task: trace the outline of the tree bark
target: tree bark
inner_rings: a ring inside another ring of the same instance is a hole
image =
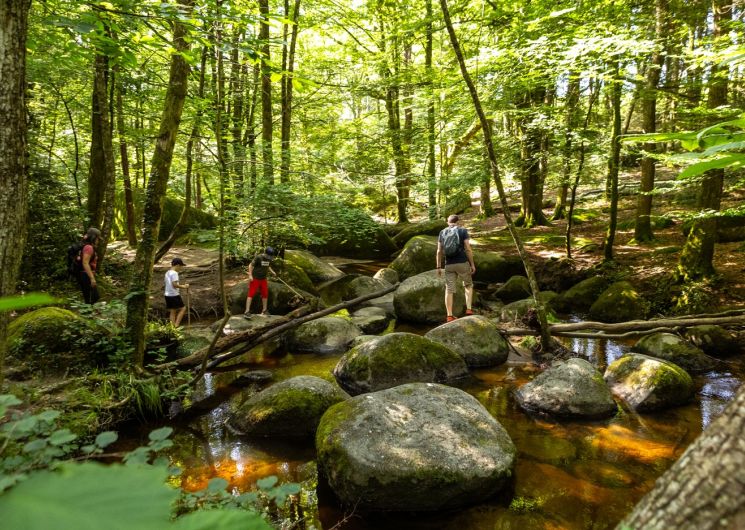
[[[245,85],[248,66],[241,63],[239,49],[244,28],[242,24],[237,24],[234,30],[232,48],[230,56],[231,67],[230,74],[230,101],[232,105],[231,120],[231,136],[232,158],[231,173],[233,177],[233,186],[236,199],[240,202],[245,193],[244,184],[245,150],[243,139],[244,107]]]
[[[574,152],[574,140],[573,136],[577,127],[577,111],[580,95],[580,80],[579,75],[575,72],[570,72],[566,95],[565,110],[564,144],[562,148],[562,175],[552,219],[557,220],[564,219],[566,207],[569,185],[571,180],[572,164],[572,160]]]
[[[618,188],[621,142],[621,102],[622,82],[619,71],[620,66],[617,60],[614,65],[614,77],[611,88],[611,97],[613,113],[613,120],[610,155],[608,162],[608,181],[610,184],[610,214],[608,226],[604,243],[604,260],[609,261],[613,260],[613,248],[617,223],[619,194]]]
[[[28,26],[28,16],[31,0],[6,0],[0,3],[0,61],[0,114],[3,118],[0,127],[0,214],[0,298],[14,294],[26,236],[28,189],[26,106],[25,94],[26,86],[26,41]],[[0,388],[3,384],[5,355],[7,350],[7,327],[9,320],[9,312],[0,312]]]
[[[120,162],[122,170],[124,197],[126,212],[126,223],[127,237],[129,245],[135,248],[137,244],[135,214],[129,161],[123,105],[123,94],[124,90],[121,78],[121,70],[117,68],[118,75],[116,82],[116,104],[117,132],[119,137],[120,157]]]
[[[436,141],[435,126],[435,104],[433,58],[433,15],[432,0],[426,0],[426,19],[425,68],[427,79],[427,107],[426,140],[427,151],[426,168],[428,195],[428,219],[433,220],[438,217],[437,196],[436,162],[435,145]]]
[[[299,16],[301,0],[296,0],[291,14],[286,12],[285,16],[291,20],[292,28],[290,32],[289,50],[285,44],[283,51],[283,72],[281,90],[281,173],[280,179],[284,184],[289,182],[291,160],[290,141],[293,94],[293,80],[295,53],[297,41]],[[289,0],[285,0],[286,11],[289,8]],[[286,43],[287,25],[285,25],[284,31]]]
[[[262,114],[262,153],[263,175],[265,184],[274,185],[272,139],[273,135],[272,104],[271,69],[270,64],[269,21],[269,7],[268,0],[259,0],[260,20],[260,28],[259,39],[261,43],[261,92]]]
[[[173,40],[175,51],[172,55],[168,84],[160,126],[151,163],[151,173],[148,181],[144,207],[142,237],[137,249],[128,296],[126,324],[133,349],[133,363],[141,368],[144,360],[145,340],[144,334],[147,317],[149,292],[153,271],[153,261],[158,235],[173,153],[187,90],[189,67],[181,53],[188,51],[189,45],[185,38],[187,30],[178,17],[173,23]],[[187,0],[183,6],[187,15],[191,13],[192,0]]]

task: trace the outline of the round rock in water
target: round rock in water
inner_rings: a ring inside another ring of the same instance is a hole
[[[341,317],[329,316],[307,322],[288,332],[285,336],[285,345],[288,350],[295,353],[316,353],[325,354],[346,352],[352,340],[363,332],[349,320]]]
[[[500,335],[498,327],[485,317],[481,316],[468,316],[437,327],[426,333],[424,337],[443,344],[463,357],[469,367],[480,367],[495,366],[503,363],[508,359],[509,347],[507,341]]]
[[[646,336],[639,340],[633,347],[634,351],[671,362],[676,364],[688,372],[697,373],[708,371],[714,369],[714,360],[706,355],[703,351],[677,335],[670,333],[655,333]]]
[[[441,323],[445,321],[447,315],[444,302],[445,290],[445,274],[438,275],[436,271],[432,270],[405,279],[395,292],[394,301],[394,307],[396,315],[401,320],[418,323]],[[457,282],[453,307],[455,316],[462,316],[465,312],[465,296],[463,287]]]
[[[744,345],[740,343],[735,335],[728,330],[716,325],[700,325],[691,327],[686,330],[686,338],[695,346],[699,348],[709,355],[716,357],[727,357],[735,355],[742,352]]]
[[[458,389],[436,384],[413,383],[353,398],[330,408],[321,420],[316,436],[317,461],[320,472],[343,503],[363,510],[380,511],[431,511],[458,508],[494,497],[512,477],[516,451],[514,444],[505,430],[475,398]]]
[[[377,337],[356,346],[344,355],[335,367],[334,372],[337,381],[342,388],[353,395],[380,390],[407,383],[420,382],[432,382],[445,383],[466,377],[469,373],[463,357],[441,344],[411,333],[392,333]]]
[[[293,437],[313,437],[322,416],[329,407],[349,397],[334,384],[316,376],[298,376],[275,384],[252,396],[233,413],[229,421],[230,427],[245,435]]]
[[[602,418],[614,415],[617,410],[617,406],[601,374],[585,359],[573,358],[566,361],[556,362],[548,369],[520,388],[516,394],[517,400],[521,407],[529,411],[541,412],[555,416],[564,417]]]
[[[645,411],[662,409],[687,403],[693,395],[694,391],[693,381],[687,372],[675,364],[670,362],[640,354],[629,354],[621,357],[608,366],[604,378],[613,393],[623,400],[632,408],[639,411]]]

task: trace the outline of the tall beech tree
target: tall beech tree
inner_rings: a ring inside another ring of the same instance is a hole
[[[262,137],[261,146],[263,170],[262,174],[266,184],[274,185],[274,180],[273,149],[272,150],[273,132],[272,89],[271,74],[271,54],[269,36],[270,36],[269,5],[268,0],[258,0],[260,15],[260,27],[259,38],[261,45],[261,81]]]
[[[142,238],[137,248],[127,302],[127,314],[126,323],[133,348],[133,364],[143,367],[145,344],[145,328],[147,321],[149,291],[153,273],[153,266],[160,225],[175,144],[187,91],[189,66],[183,54],[187,53],[190,47],[187,38],[187,27],[177,16],[172,22],[174,51],[171,55],[170,70],[160,127],[151,161],[151,170],[147,185],[143,215]],[[187,0],[181,7],[186,15],[190,14],[193,4]]]

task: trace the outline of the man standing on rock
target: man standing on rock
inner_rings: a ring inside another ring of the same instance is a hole
[[[472,315],[473,284],[472,277],[476,270],[468,231],[464,228],[458,226],[459,219],[458,215],[449,215],[448,220],[448,227],[442,230],[438,237],[438,244],[436,258],[436,268],[438,272],[438,276],[442,276],[443,258],[444,256],[444,264],[446,285],[445,296],[445,303],[447,315],[446,323],[455,320],[453,313],[453,304],[456,287],[456,279],[460,278],[464,284],[466,304],[466,315]]]
[[[262,311],[261,315],[268,315],[268,286],[267,275],[270,270],[270,265],[276,254],[275,250],[271,247],[267,247],[264,253],[256,255],[249,265],[248,272],[249,288],[246,303],[245,315],[249,315],[252,299],[258,289],[262,300]]]

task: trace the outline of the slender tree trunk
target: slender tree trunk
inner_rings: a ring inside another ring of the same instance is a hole
[[[536,115],[535,105],[541,105],[545,96],[545,90],[542,86],[526,92],[519,106],[524,113],[517,122],[520,134],[521,176],[522,208],[521,213],[516,222],[517,226],[529,227],[549,224],[542,210],[543,184],[541,171],[542,131],[534,122]]]
[[[637,242],[643,242],[651,240],[653,236],[651,224],[652,198],[651,192],[654,188],[656,161],[654,157],[645,155],[641,162],[641,178],[635,224],[635,238]],[[658,49],[652,54],[646,74],[645,90],[642,97],[643,132],[649,134],[656,132],[656,119],[657,91],[665,55],[663,51]],[[655,34],[658,45],[662,46],[666,38],[666,31],[668,11],[668,0],[655,0]],[[645,152],[652,153],[656,152],[656,142],[646,142],[643,147]]]
[[[120,159],[123,181],[124,197],[126,216],[126,223],[127,237],[129,245],[133,247],[137,246],[136,228],[134,204],[130,171],[127,140],[123,106],[123,93],[124,89],[120,74],[116,82],[117,91],[116,96],[116,109],[117,132],[119,137]],[[117,72],[121,72],[117,67]]]
[[[144,361],[145,339],[144,335],[147,318],[149,293],[153,270],[153,260],[159,233],[163,201],[166,191],[175,143],[187,90],[189,67],[181,53],[188,52],[189,45],[185,38],[187,32],[185,27],[178,18],[173,23],[173,43],[175,50],[171,57],[170,74],[159,131],[151,164],[151,174],[148,181],[144,207],[142,237],[137,249],[127,303],[127,316],[126,323],[131,343],[134,347],[133,362],[136,366],[142,367]],[[187,15],[191,14],[192,0],[188,0],[184,5]]]
[[[0,114],[3,118],[0,122],[0,205],[0,298],[14,294],[27,231],[28,170],[27,165],[27,121],[25,96],[26,86],[26,41],[31,0],[6,0],[0,3],[0,69]],[[5,356],[7,349],[7,328],[10,313],[0,310],[0,389],[3,385]]]
[[[432,0],[426,0],[426,15],[427,19],[425,51],[425,66],[427,78],[427,120],[426,131],[427,153],[426,171],[428,188],[428,216],[431,221],[438,217],[437,199],[436,160],[435,149],[436,136],[435,133],[435,107],[434,84],[433,57],[433,15]]]
[[[239,52],[239,47],[244,29],[242,25],[237,25],[234,29],[233,44],[231,52],[230,97],[232,103],[231,124],[232,167],[233,183],[236,199],[240,200],[244,195],[244,186],[245,150],[243,142],[244,102],[247,65],[241,64]]]
[[[261,43],[261,92],[262,114],[262,151],[263,177],[266,184],[274,185],[272,141],[273,136],[271,78],[269,31],[269,7],[268,0],[259,0],[259,9],[261,14],[259,39]]]
[[[88,185],[88,197],[87,204],[89,225],[100,228],[103,222],[105,195],[108,177],[107,172],[106,148],[104,146],[110,129],[108,119],[109,115],[107,106],[108,94],[108,60],[106,56],[97,53],[94,60],[94,70],[91,113],[91,140]]]
[[[563,219],[565,215],[566,204],[569,186],[571,178],[572,160],[574,152],[573,139],[577,125],[577,110],[580,94],[580,79],[576,72],[570,72],[568,85],[567,87],[565,117],[564,142],[562,149],[562,176],[557,197],[556,205],[553,215],[553,220]]]
[[[613,113],[613,124],[611,142],[611,149],[608,164],[608,180],[610,183],[610,214],[609,223],[604,243],[604,257],[605,261],[611,261],[613,258],[613,247],[617,223],[618,205],[619,196],[618,191],[619,168],[620,162],[621,140],[621,102],[622,82],[619,71],[620,67],[617,60],[614,65],[614,78],[611,88],[611,97]]]
[[[258,165],[256,143],[257,135],[255,121],[256,110],[258,99],[258,95],[260,87],[260,66],[256,64],[253,70],[253,77],[251,101],[247,117],[246,137],[246,142],[248,146],[250,160],[249,165],[249,185],[251,190],[255,190],[257,183],[257,169]]]
[[[283,72],[281,90],[281,149],[282,153],[281,166],[281,182],[286,183],[290,181],[290,168],[291,160],[290,141],[293,93],[293,78],[295,54],[298,32],[299,13],[301,1],[295,0],[292,12],[288,14],[289,6],[289,0],[285,0],[285,15],[292,21],[292,28],[290,32],[289,49],[286,45],[283,49]],[[287,42],[287,24],[284,28],[285,42]]]
[[[503,213],[506,223],[523,263],[534,298],[540,330],[542,351],[547,352],[553,350],[553,342],[549,332],[545,306],[540,295],[538,283],[527,253],[511,217],[506,195],[499,171],[497,158],[492,136],[492,127],[483,110],[478,93],[466,66],[465,60],[450,17],[446,0],[440,0],[444,20],[452,46],[458,61],[462,76],[468,88],[477,114],[482,126],[484,143],[489,160],[491,172],[498,190]]]

